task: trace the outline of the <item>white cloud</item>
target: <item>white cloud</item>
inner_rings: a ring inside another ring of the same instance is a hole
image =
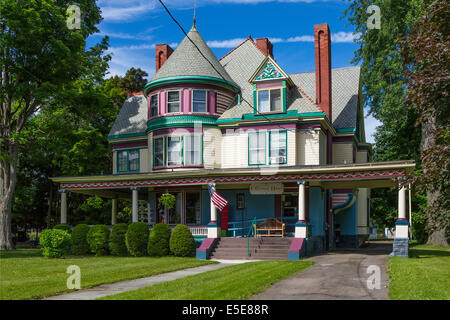
[[[377,130],[377,126],[381,125],[382,123],[376,119],[371,115],[367,116],[366,116],[364,120],[365,122],[365,127],[366,141],[370,143],[374,143],[375,142],[374,135]]]
[[[219,40],[207,41],[207,45],[211,48],[233,48],[237,46],[244,41],[245,41],[245,38],[234,38],[236,39],[223,40]]]
[[[99,6],[102,12],[102,16],[105,21],[123,21],[133,19],[144,14],[157,9],[157,5],[156,1],[142,0],[129,0],[125,1],[109,0],[99,1]]]

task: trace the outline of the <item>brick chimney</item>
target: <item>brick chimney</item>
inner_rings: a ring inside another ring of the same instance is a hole
[[[169,45],[165,44],[160,44],[155,46],[155,62],[156,72],[158,71],[167,60],[173,52],[173,50]]]
[[[315,52],[315,67],[316,89],[316,102],[321,110],[326,114],[332,122],[332,113],[331,70],[331,37],[329,27],[327,23],[323,24],[317,25],[314,26]]]
[[[268,38],[258,38],[260,39],[256,39],[256,46],[263,52],[265,56],[270,55],[273,59],[273,45]]]

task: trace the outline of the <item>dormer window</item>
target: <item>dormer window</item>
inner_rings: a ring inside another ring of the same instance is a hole
[[[153,117],[157,116],[158,114],[158,94],[155,94],[150,97],[150,116]]]
[[[274,112],[278,112],[282,111],[281,94],[281,87],[276,89],[262,90],[258,90],[258,112],[261,113]]]
[[[180,112],[180,92],[178,91],[170,91],[168,92],[167,103],[167,107],[168,113],[176,113]]]
[[[206,90],[193,90],[192,93],[192,112],[197,113],[206,113],[207,111],[207,97]]]

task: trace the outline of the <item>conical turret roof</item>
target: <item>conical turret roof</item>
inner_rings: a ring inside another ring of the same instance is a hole
[[[235,83],[217,59],[199,33],[194,25],[191,29],[188,34],[155,75],[151,78],[150,83],[167,78],[186,76],[215,78],[226,81],[237,87]]]

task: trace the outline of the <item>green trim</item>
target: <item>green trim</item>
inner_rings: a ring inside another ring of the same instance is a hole
[[[240,92],[240,88],[235,84],[225,80],[218,78],[211,77],[205,76],[177,76],[173,77],[169,77],[152,81],[146,84],[144,88],[144,94],[146,97],[148,91],[157,87],[169,84],[180,83],[180,82],[185,83],[205,83],[223,87],[230,89],[235,92]]]
[[[253,110],[253,114],[256,115],[258,107],[257,105],[258,101],[257,94],[256,85],[254,85],[255,89],[254,87],[253,94],[253,106],[254,104]]]
[[[131,148],[127,149],[124,149],[114,150],[116,153],[116,173],[132,173],[139,172],[140,170],[140,150],[138,150],[142,148]],[[137,150],[138,152],[138,162],[137,160],[138,165],[136,170],[130,170],[130,164],[129,155],[129,151],[134,151]],[[127,170],[123,171],[120,171],[119,168],[119,157],[118,159],[119,152],[126,152],[127,156],[127,161],[126,159],[127,166]]]
[[[180,116],[163,117],[155,119],[149,121],[147,125],[147,132],[159,129],[171,128],[182,127],[193,127],[195,122],[201,122],[203,126],[216,126],[217,117],[211,116],[201,116],[185,115]]]
[[[123,134],[109,136],[108,135],[107,140],[119,139],[124,138],[138,137],[145,136],[148,134],[145,132],[141,132],[137,133]]]
[[[287,113],[266,114],[262,115],[256,114],[243,114],[241,118],[218,119],[216,122],[217,124],[226,123],[230,123],[243,120],[253,120],[262,119],[269,118],[267,119],[276,118],[300,117],[306,118],[309,117],[324,117],[326,113],[320,112],[302,113],[298,113],[298,111],[296,110],[289,110],[285,112]]]
[[[281,165],[283,164],[287,164],[288,162],[287,158],[288,156],[288,141],[287,130],[283,129],[281,130],[270,130],[268,140],[269,138],[269,147],[268,151],[269,155],[269,164],[272,164],[270,158],[271,160],[271,134],[276,131],[279,133],[284,132],[286,137],[286,141],[285,139],[286,145],[286,153],[285,162],[281,163],[272,163],[275,164]]]
[[[287,91],[285,81],[283,81],[284,88],[283,86],[282,91],[282,108],[284,113],[286,113],[287,109]]]
[[[356,132],[356,128],[342,128],[340,129],[336,129],[336,132],[341,133],[343,133]]]

